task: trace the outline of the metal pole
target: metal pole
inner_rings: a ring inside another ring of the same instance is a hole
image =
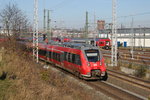
[[[50,21],[51,23],[50,15],[50,11],[52,10],[48,10],[48,11],[47,15],[48,13],[47,18],[47,32],[48,40],[51,40],[52,35],[51,34],[51,28]]]
[[[38,0],[34,0],[34,23],[33,36],[33,57],[35,57],[36,59],[37,64],[39,59],[38,56]]]
[[[49,19],[50,15],[49,17],[50,11],[51,10],[48,10],[47,15],[47,32],[48,40],[50,40],[50,31],[49,33],[50,29],[50,23],[49,25],[50,21],[50,17]]]
[[[141,35],[140,34],[142,33],[141,30],[141,26],[139,24],[139,30],[140,28],[139,34],[139,47],[141,50],[141,36],[140,38]]]
[[[145,47],[145,26],[144,28],[144,49]]]
[[[132,17],[131,30],[131,56],[133,60],[134,58],[133,59],[134,54],[133,56],[134,53],[133,51],[134,43],[134,34],[133,23],[133,19]]]
[[[43,22],[44,20],[43,24],[44,34],[46,31],[46,22],[45,24],[46,20],[46,9],[44,9],[44,18]]]
[[[116,0],[112,0],[112,24],[113,22],[112,31],[112,41],[111,54],[111,65],[113,66],[117,66],[117,24],[116,17],[117,19],[116,14]]]
[[[96,16],[94,11],[94,44],[96,47],[96,37],[97,29],[96,24],[97,20],[96,22]]]
[[[88,12],[86,10],[86,17],[85,30],[85,38],[89,37],[88,36]]]

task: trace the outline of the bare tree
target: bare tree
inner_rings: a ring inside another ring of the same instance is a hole
[[[18,8],[17,4],[8,4],[0,13],[0,21],[2,22],[4,29],[8,30],[7,31],[7,35],[9,36],[14,35],[16,37],[20,36],[19,35],[19,33],[23,32],[27,32],[28,28],[29,28],[30,24],[25,14]]]

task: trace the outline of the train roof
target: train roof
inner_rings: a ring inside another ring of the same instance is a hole
[[[67,42],[63,43],[57,42],[50,42],[52,43],[48,43],[52,45],[57,45],[58,46],[71,48],[78,49],[90,48],[93,49],[93,48],[96,49],[97,47],[89,44],[81,43],[75,43]]]

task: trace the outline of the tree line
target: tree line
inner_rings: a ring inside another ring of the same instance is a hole
[[[29,20],[25,14],[21,9],[19,9],[17,4],[10,4],[10,3],[6,5],[0,12],[0,22],[2,26],[1,29],[5,30],[5,34],[7,34],[7,36],[13,36],[17,37],[21,34],[19,33],[22,33],[28,32],[29,28],[31,28],[31,25],[29,21]]]

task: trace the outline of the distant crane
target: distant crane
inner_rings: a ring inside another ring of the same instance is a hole
[[[34,59],[35,57],[37,64],[39,60],[38,55],[38,0],[34,0],[34,21],[33,34],[33,57]]]
[[[111,53],[111,65],[113,66],[117,66],[117,22],[116,17],[117,19],[116,12],[116,0],[112,0],[112,25],[113,23],[112,28],[112,34],[111,41],[112,39]]]

